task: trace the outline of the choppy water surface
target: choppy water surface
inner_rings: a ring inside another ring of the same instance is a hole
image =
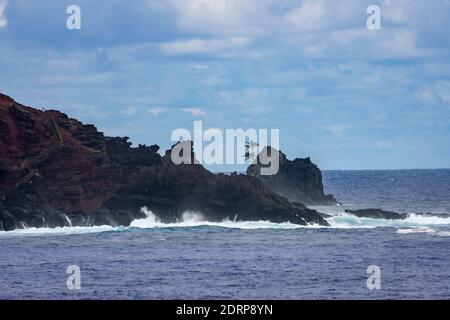
[[[323,172],[327,191],[334,193],[344,206],[319,209],[336,215],[328,220],[333,227],[301,227],[287,223],[277,224],[266,222],[234,222],[210,223],[203,221],[199,215],[188,214],[182,223],[167,225],[159,223],[150,213],[147,219],[134,221],[131,227],[108,227],[40,229],[31,229],[0,233],[0,299],[83,299],[87,298],[106,299],[334,299],[342,298],[383,299],[450,299],[450,219],[412,215],[405,221],[387,221],[357,218],[342,213],[346,207],[377,207],[405,212],[450,212],[450,170],[420,170],[416,171],[369,171],[349,172],[343,171]],[[368,290],[366,286],[368,265],[378,265],[382,272],[382,290]],[[81,269],[81,291],[69,291],[66,286],[68,265],[78,265]]]

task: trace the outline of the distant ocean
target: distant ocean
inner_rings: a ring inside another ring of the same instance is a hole
[[[134,221],[131,227],[100,227],[44,229],[31,229],[0,233],[0,299],[450,299],[450,218],[436,216],[426,217],[413,214],[405,221],[389,221],[357,218],[344,213],[345,208],[378,208],[410,213],[450,213],[450,169],[438,170],[352,171],[323,171],[326,193],[333,193],[343,206],[317,208],[321,211],[335,215],[329,219],[331,227],[301,227],[287,223],[277,224],[263,221],[210,223],[203,221],[199,214],[187,213],[183,222],[167,225],[158,223],[149,211],[147,219]],[[66,270],[69,265],[78,265],[81,271],[81,290],[69,290],[66,285],[67,277]],[[371,265],[379,266],[381,273],[381,289],[368,290],[366,268]]]
[[[433,212],[438,213],[443,212],[450,213],[450,169],[437,169],[435,170],[419,170],[347,171],[323,171],[323,178],[324,184],[327,193],[333,193],[338,200],[347,206],[352,207],[365,208],[372,207],[403,212],[419,212],[424,213]]]

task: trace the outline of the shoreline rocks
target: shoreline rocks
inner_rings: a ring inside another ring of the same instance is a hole
[[[360,218],[383,219],[388,220],[402,220],[407,218],[407,214],[397,213],[398,212],[385,211],[380,209],[376,209],[370,208],[371,209],[349,210],[345,210],[345,212],[351,214]]]
[[[380,209],[369,208],[371,209],[347,210],[345,212],[361,218],[381,219],[388,220],[403,220],[407,218],[412,214],[419,216],[427,217],[450,218],[450,213],[399,213],[391,211],[387,211]]]

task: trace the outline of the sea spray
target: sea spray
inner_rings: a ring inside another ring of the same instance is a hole
[[[410,214],[405,220],[386,220],[380,219],[360,218],[344,212],[338,213],[334,213],[333,217],[326,219],[330,223],[330,227],[315,225],[304,226],[293,224],[288,222],[282,223],[276,223],[268,221],[238,221],[227,219],[220,222],[214,222],[206,221],[201,213],[193,211],[187,211],[181,214],[180,221],[172,223],[162,223],[158,217],[148,208],[144,207],[140,210],[145,214],[146,218],[134,220],[129,227],[98,226],[88,227],[68,227],[46,228],[30,228],[4,232],[0,232],[0,236],[29,236],[62,235],[71,235],[92,233],[117,232],[129,231],[135,229],[189,228],[208,227],[250,230],[273,229],[287,230],[304,229],[337,229],[390,228],[396,229],[399,235],[415,234],[419,233],[442,236],[450,236],[450,218],[446,218],[437,216],[425,216]]]

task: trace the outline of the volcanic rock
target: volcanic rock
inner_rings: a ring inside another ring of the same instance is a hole
[[[107,137],[94,126],[84,124],[56,110],[39,110],[19,104],[6,95],[0,94],[0,230],[10,230],[29,227],[116,225],[128,226],[133,220],[147,217],[141,208],[145,207],[156,215],[162,222],[173,222],[182,220],[184,212],[197,212],[210,221],[233,220],[264,220],[276,222],[290,222],[303,225],[310,223],[328,225],[319,213],[300,204],[296,204],[270,190],[258,178],[244,175],[215,175],[199,164],[173,164],[170,157],[173,148],[161,157],[158,145],[133,147],[126,137]]]
[[[375,209],[371,208],[371,209],[349,210],[345,210],[345,212],[356,216],[360,218],[382,219],[389,220],[401,220],[406,219],[408,215],[407,214],[388,211],[386,211],[379,209]]]
[[[285,154],[271,147],[265,147],[258,156],[254,163],[249,166],[247,170],[247,175],[258,177],[267,186],[273,191],[293,202],[299,202],[308,205],[334,205],[338,203],[332,195],[325,195],[323,186],[321,170],[308,158],[303,159],[299,158],[292,160],[288,160]],[[273,152],[279,152],[279,171],[274,175],[261,175],[261,168],[265,166],[260,161],[261,154],[264,153],[269,155]]]

